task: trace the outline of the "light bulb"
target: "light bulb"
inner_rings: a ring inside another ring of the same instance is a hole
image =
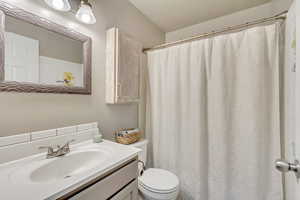
[[[71,6],[70,5],[69,0],[44,0],[48,6],[52,7],[53,9],[66,12],[71,10]]]
[[[83,1],[82,1],[79,9],[76,14],[76,18],[80,21],[86,24],[92,24],[96,23],[96,19],[93,13],[92,9],[91,4],[87,3],[89,2]]]
[[[61,0],[53,0],[52,3],[53,7],[59,10],[63,9],[64,6],[64,2]]]
[[[89,15],[85,14],[84,13],[81,17],[82,21],[86,23],[89,23],[91,21],[91,17]]]

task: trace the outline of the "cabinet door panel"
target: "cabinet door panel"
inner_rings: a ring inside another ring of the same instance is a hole
[[[122,168],[111,175],[105,178],[93,185],[77,194],[71,198],[69,199],[72,200],[104,200],[109,198],[116,193],[130,182],[135,179],[137,178],[137,161],[135,161],[131,163]]]
[[[135,181],[134,181],[127,186],[117,194],[113,197],[112,196],[111,200],[137,200],[138,192],[138,184],[136,179]]]
[[[118,82],[117,97],[122,101],[133,101],[138,100],[139,96],[139,86],[140,64],[140,57],[142,49],[141,45],[137,42],[131,38],[124,34],[120,34],[119,39],[119,62],[117,78],[118,76]]]
[[[110,104],[135,103],[139,102],[140,94],[140,73],[142,53],[142,44],[137,41],[124,33],[123,33],[117,28],[112,28],[107,31],[106,64],[106,102]]]

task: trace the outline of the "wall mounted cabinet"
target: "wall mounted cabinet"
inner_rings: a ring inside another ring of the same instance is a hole
[[[140,70],[142,50],[142,45],[138,42],[129,36],[125,34],[120,32],[118,28],[112,28],[107,31],[106,63],[106,103],[111,104],[134,103],[139,102],[140,98],[139,86],[140,74]]]

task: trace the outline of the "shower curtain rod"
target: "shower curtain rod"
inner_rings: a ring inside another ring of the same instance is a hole
[[[241,30],[250,26],[252,26],[264,23],[271,22],[279,20],[284,20],[286,19],[286,15],[288,12],[289,11],[285,11],[283,12],[278,14],[274,16],[257,20],[234,26],[228,27],[224,29],[210,32],[202,34],[187,38],[187,39],[180,40],[159,45],[149,48],[147,48],[143,49],[143,52],[146,52],[154,50],[166,48],[168,47],[177,45],[188,42],[211,36],[216,35],[223,33],[227,33],[231,31],[238,30],[240,29]]]

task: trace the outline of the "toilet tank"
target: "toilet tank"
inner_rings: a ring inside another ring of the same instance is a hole
[[[131,144],[132,147],[133,145],[133,147],[141,149],[142,151],[138,153],[139,160],[143,161],[145,164],[146,166],[147,156],[147,148],[148,140],[144,139],[145,140],[141,140],[135,143]]]

